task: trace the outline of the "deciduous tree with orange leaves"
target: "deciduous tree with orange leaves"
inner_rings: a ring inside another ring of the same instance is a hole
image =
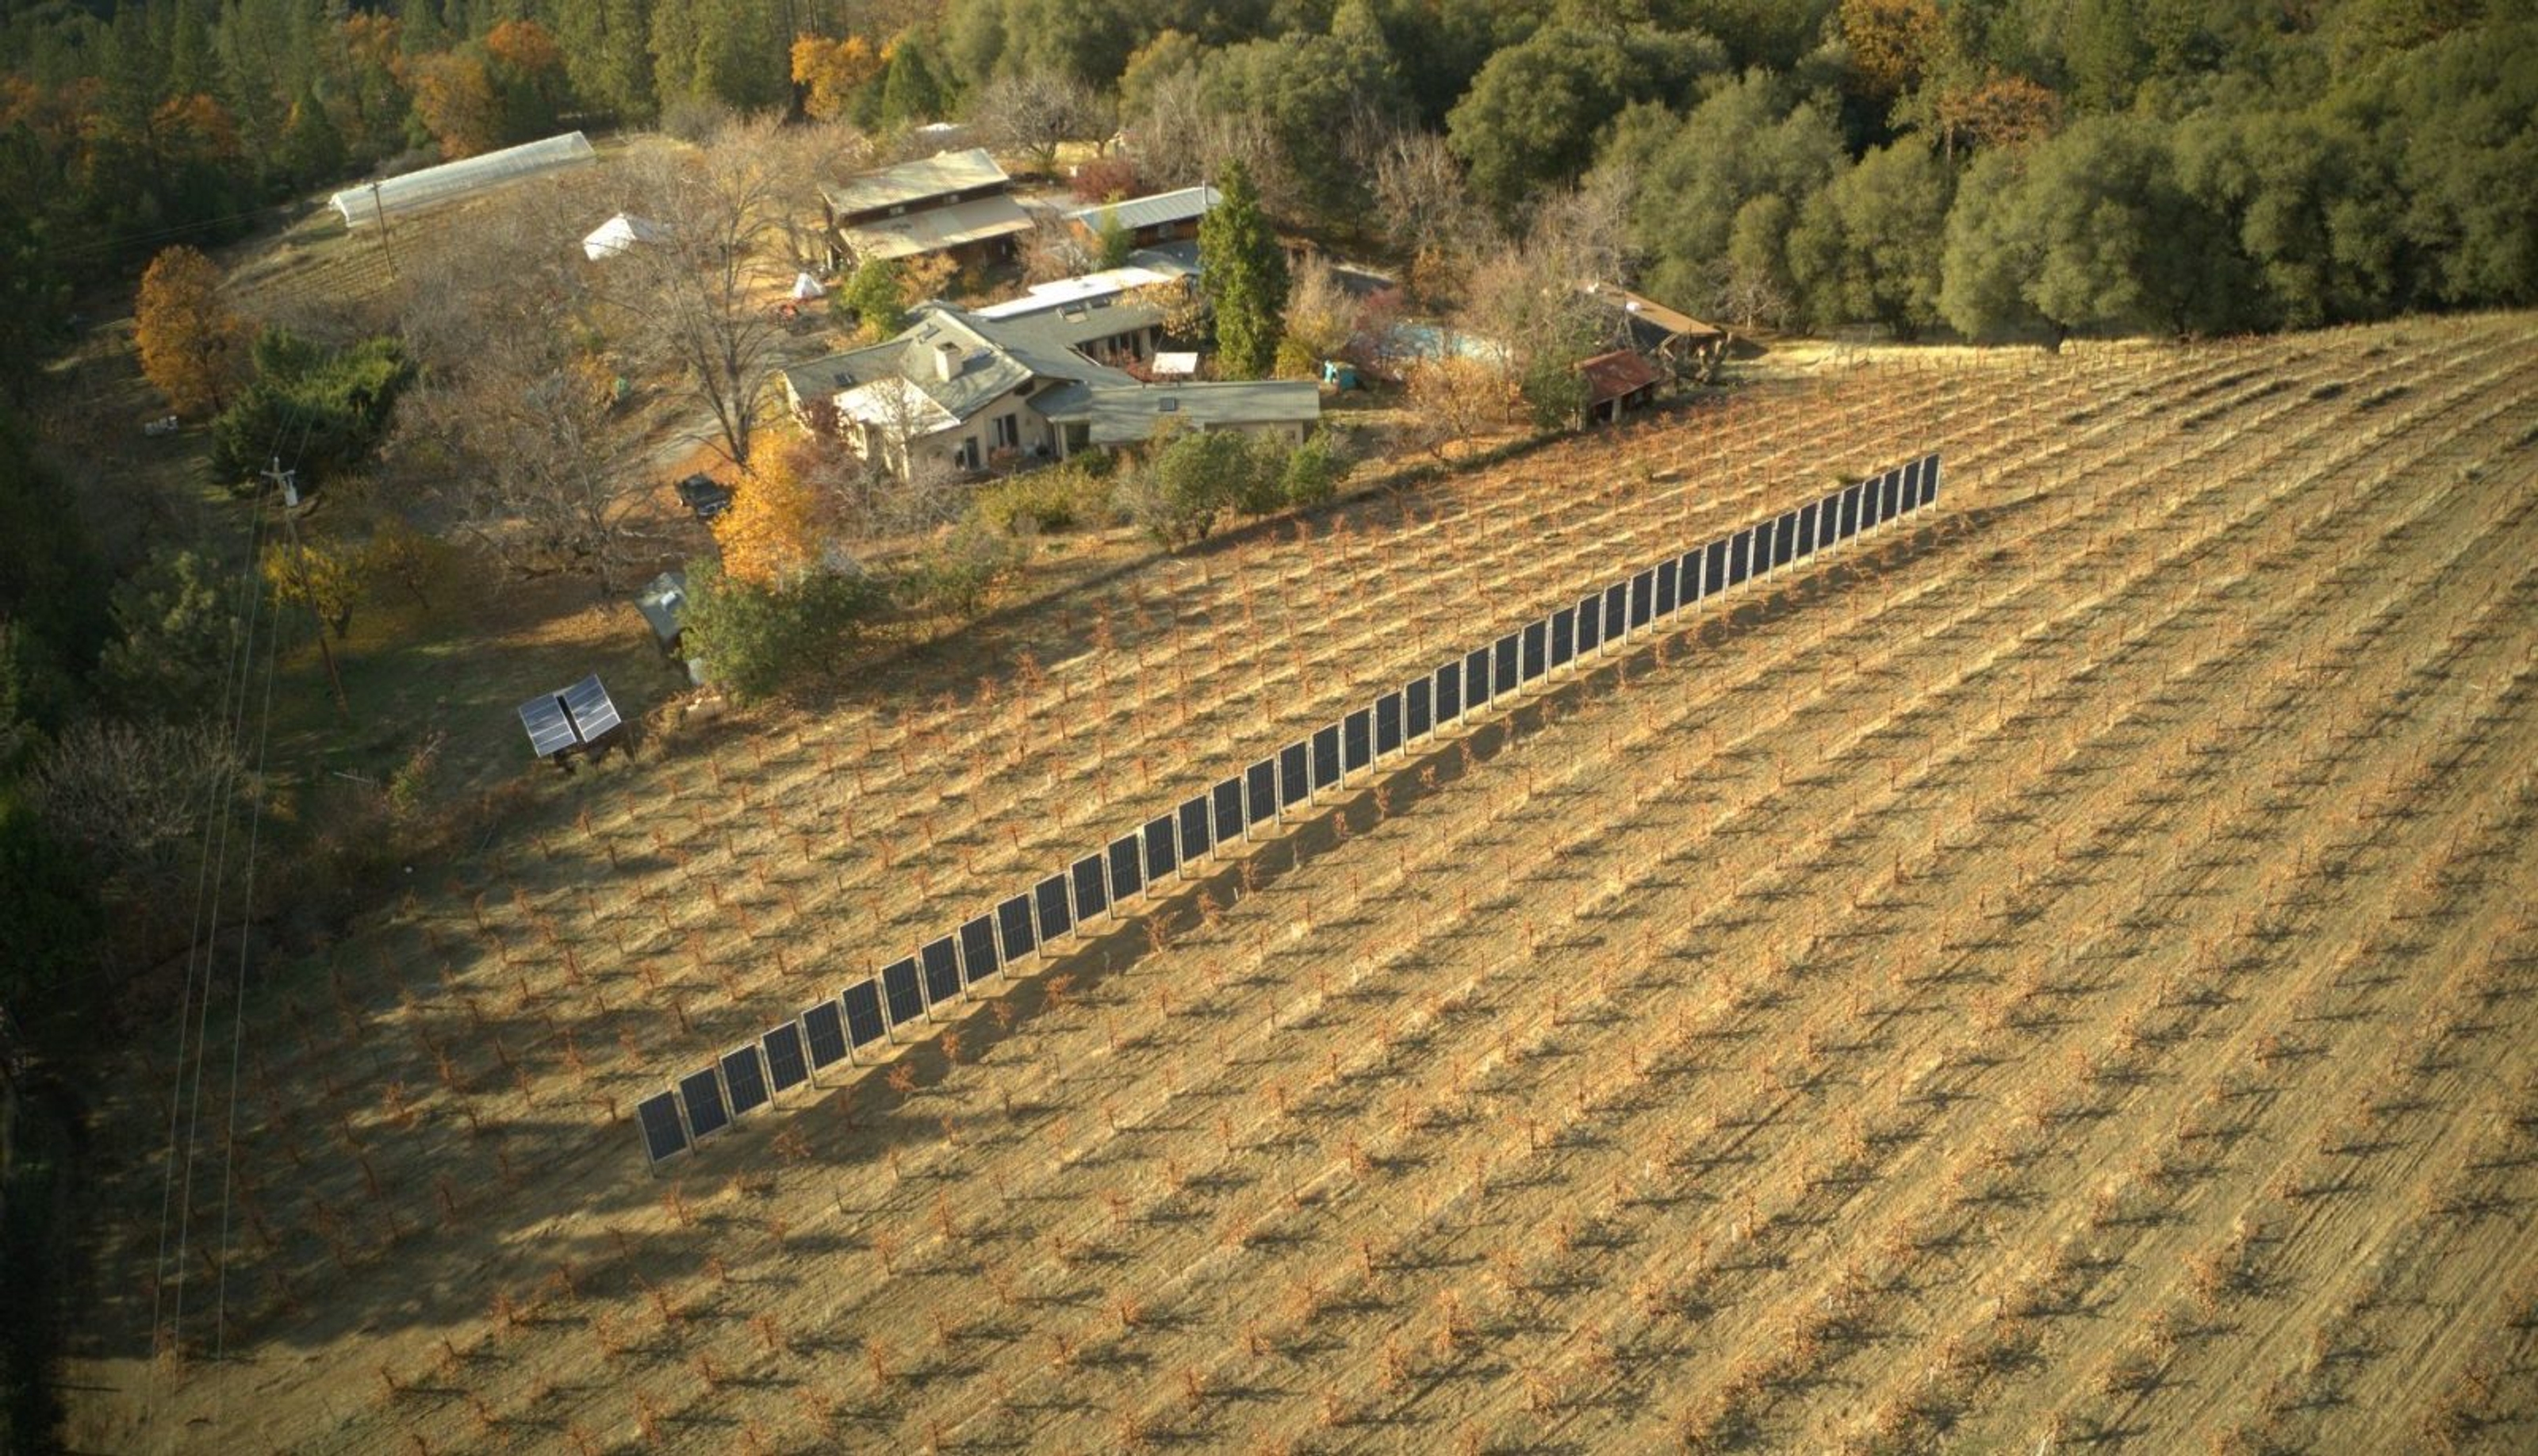
[[[847,116],[854,94],[879,74],[884,63],[869,41],[857,34],[835,39],[805,33],[795,38],[790,51],[792,83],[805,89],[804,111],[815,120],[832,121]]]
[[[135,339],[144,374],[181,416],[222,410],[243,373],[252,330],[221,299],[221,269],[197,249],[179,244],[160,251],[144,274],[135,307]]]
[[[825,511],[818,493],[808,480],[802,453],[816,446],[796,438],[773,450],[762,449],[735,491],[731,506],[711,522],[726,574],[736,580],[764,586],[782,585],[809,569],[820,557]]]

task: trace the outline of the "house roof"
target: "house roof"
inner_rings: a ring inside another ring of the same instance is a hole
[[[939,251],[968,243],[1029,231],[1033,225],[1027,212],[1009,195],[997,195],[909,213],[867,224],[840,229],[840,236],[859,260],[892,259]]]
[[[1055,317],[993,321],[943,303],[921,305],[910,327],[893,339],[783,370],[786,383],[798,399],[835,398],[852,417],[876,423],[909,425],[920,434],[968,419],[985,406],[1035,379],[1133,385],[1133,377],[1078,354],[1068,323]],[[958,352],[959,366],[950,379],[940,377],[938,361],[946,344]],[[1120,330],[1107,326],[1085,336],[1094,339]],[[1102,311],[1113,321],[1129,310],[1115,308]],[[879,390],[867,389],[883,380],[895,381]]]
[[[660,640],[666,642],[674,640],[682,629],[686,601],[686,572],[675,568],[663,572],[648,582],[634,601],[637,609]]]
[[[1009,177],[984,149],[946,152],[867,173],[821,188],[831,207],[841,214],[910,203],[937,196],[1009,181]]]
[[[1619,350],[1580,361],[1574,366],[1587,382],[1590,404],[1601,403],[1659,382],[1664,376],[1641,356],[1630,350]]]
[[[1197,219],[1222,201],[1217,189],[1203,184],[1111,203],[1100,203],[1072,210],[1065,216],[1089,229],[1100,229],[1104,213],[1114,213],[1120,227],[1130,232]]]
[[[1118,268],[1032,285],[1024,297],[971,310],[981,318],[995,319],[1027,317],[1083,305],[1099,306],[1136,289],[1179,281],[1195,271],[1169,257],[1152,253],[1138,255],[1145,260]]]
[[[1629,315],[1636,325],[1644,323],[1671,335],[1703,337],[1723,335],[1724,330],[1615,285],[1596,283],[1585,286],[1589,295]]]
[[[1199,428],[1313,423],[1319,419],[1320,391],[1313,381],[1259,381],[1182,382],[1168,384],[1095,384],[1076,391],[1054,391],[1033,401],[1034,407],[1052,421],[1087,423],[1089,442],[1099,445],[1130,444],[1150,438],[1160,421],[1177,420]]]

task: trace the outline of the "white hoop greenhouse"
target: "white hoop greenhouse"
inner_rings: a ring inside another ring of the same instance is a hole
[[[367,226],[460,198],[494,185],[596,160],[594,151],[582,133],[577,131],[453,162],[337,192],[330,203],[351,229]]]

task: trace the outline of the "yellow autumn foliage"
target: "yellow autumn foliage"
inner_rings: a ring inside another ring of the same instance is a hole
[[[735,485],[733,503],[710,523],[728,577],[769,586],[796,577],[814,564],[820,553],[823,514],[819,496],[798,467],[798,446],[762,448],[750,471]]]

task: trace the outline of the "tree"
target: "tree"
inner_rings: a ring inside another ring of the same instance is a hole
[[[1358,341],[1360,309],[1356,298],[1339,281],[1334,269],[1319,257],[1308,258],[1294,274],[1282,323],[1282,335],[1277,354],[1277,373],[1283,377],[1316,377],[1321,361],[1350,355]]]
[[[1709,296],[1725,271],[1731,232],[1742,209],[1755,198],[1773,193],[1797,207],[1832,179],[1844,161],[1840,132],[1832,116],[1767,72],[1753,72],[1716,90],[1695,108],[1649,160],[1634,217],[1636,238],[1651,259],[1647,278],[1658,296],[1689,298]]]
[[[835,39],[804,33],[794,39],[790,54],[792,82],[803,91],[803,110],[811,117],[825,122],[849,118],[859,93],[882,72],[882,62],[867,39],[856,34]]]
[[[1243,118],[1250,131],[1232,134],[1262,144],[1275,161],[1252,179],[1285,210],[1337,227],[1353,226],[1363,217],[1369,190],[1356,138],[1373,135],[1405,109],[1387,59],[1329,35],[1293,33],[1274,39],[1251,40],[1210,53],[1202,64],[1200,99],[1204,106],[1227,116]],[[1161,115],[1144,133],[1149,144],[1169,127]]]
[[[165,923],[183,913],[197,873],[198,841],[206,816],[226,816],[240,806],[245,784],[235,749],[207,722],[122,722],[102,718],[76,723],[45,753],[29,779],[30,796],[46,826],[60,841],[76,846],[101,881],[105,900],[147,920]]]
[[[259,569],[278,605],[311,612],[341,642],[349,633],[349,625],[363,593],[363,558],[359,547],[322,539],[282,541],[269,545],[259,561]]]
[[[212,424],[212,469],[223,484],[268,486],[264,475],[277,455],[298,472],[297,485],[311,491],[367,458],[386,435],[394,406],[415,373],[398,337],[382,336],[363,340],[342,351],[326,350],[287,330],[272,327],[259,335],[252,350],[256,378]]]
[[[687,570],[687,605],[683,618],[683,639],[690,654],[703,659],[712,680],[739,701],[770,696],[797,683],[841,670],[888,603],[883,583],[864,575],[814,570],[779,586],[735,580],[712,562],[690,562]]]
[[[892,338],[908,326],[902,269],[897,260],[876,257],[863,260],[835,296],[839,305],[858,319],[858,337],[870,343]]]
[[[781,585],[809,569],[817,563],[822,543],[821,501],[791,458],[807,441],[769,450],[762,448],[758,466],[738,484],[731,506],[710,523],[726,574],[735,580],[760,585]]]
[[[144,274],[135,307],[135,339],[142,370],[179,415],[221,410],[238,382],[246,360],[247,326],[221,298],[222,274],[207,256],[192,247],[179,245],[161,250]]]
[[[1088,85],[1060,73],[1034,71],[1001,74],[973,94],[967,109],[972,126],[996,148],[1028,155],[1037,172],[1051,171],[1058,147],[1069,141],[1106,138],[1116,121]]]
[[[1907,338],[1940,324],[1939,295],[1947,216],[1953,197],[1953,174],[1925,145],[1908,137],[1869,153],[1806,202],[1787,246],[1789,268],[1813,322],[1827,328],[1850,321],[1875,321]]]
[[[1221,367],[1234,377],[1259,377],[1267,372],[1274,360],[1289,284],[1284,255],[1253,191],[1247,170],[1237,163],[1230,166],[1219,184],[1221,201],[1200,220],[1199,243],[1202,260],[1201,287],[1213,307]]]
[[[892,129],[939,120],[947,108],[946,87],[921,33],[912,31],[901,33],[885,50],[886,67],[880,93],[877,119],[881,126]]]
[[[1494,53],[1446,119],[1451,147],[1469,166],[1473,191],[1503,220],[1511,221],[1536,190],[1553,180],[1579,176],[1593,158],[1597,134],[1627,103],[1678,94],[1693,79],[1724,68],[1725,50],[1704,36],[1665,36],[1643,30],[1621,37],[1569,26],[1550,26],[1523,43]]]
[[[100,654],[98,677],[107,698],[127,717],[185,720],[201,713],[205,704],[219,701],[244,628],[230,576],[196,552],[156,550],[144,567],[116,584],[111,593],[111,614],[117,635]]]
[[[1415,435],[1436,461],[1444,462],[1448,446],[1512,421],[1523,400],[1503,367],[1484,360],[1451,354],[1416,360],[1404,370],[1408,405],[1419,423]]]
[[[1441,293],[1439,271],[1445,259],[1476,247],[1489,231],[1474,205],[1452,151],[1444,139],[1423,128],[1399,127],[1388,130],[1373,147],[1372,185],[1377,217],[1388,239],[1413,261],[1413,282],[1418,291],[1433,298]]]
[[[1287,456],[1275,441],[1238,430],[1198,430],[1168,423],[1159,426],[1139,460],[1129,469],[1119,488],[1119,498],[1133,520],[1169,549],[1205,539],[1227,515],[1238,511],[1258,515],[1282,505]]]
[[[457,160],[495,150],[503,145],[505,121],[501,97],[497,93],[494,75],[481,51],[462,49],[425,57],[414,64],[414,114],[431,134],[445,159]]]

